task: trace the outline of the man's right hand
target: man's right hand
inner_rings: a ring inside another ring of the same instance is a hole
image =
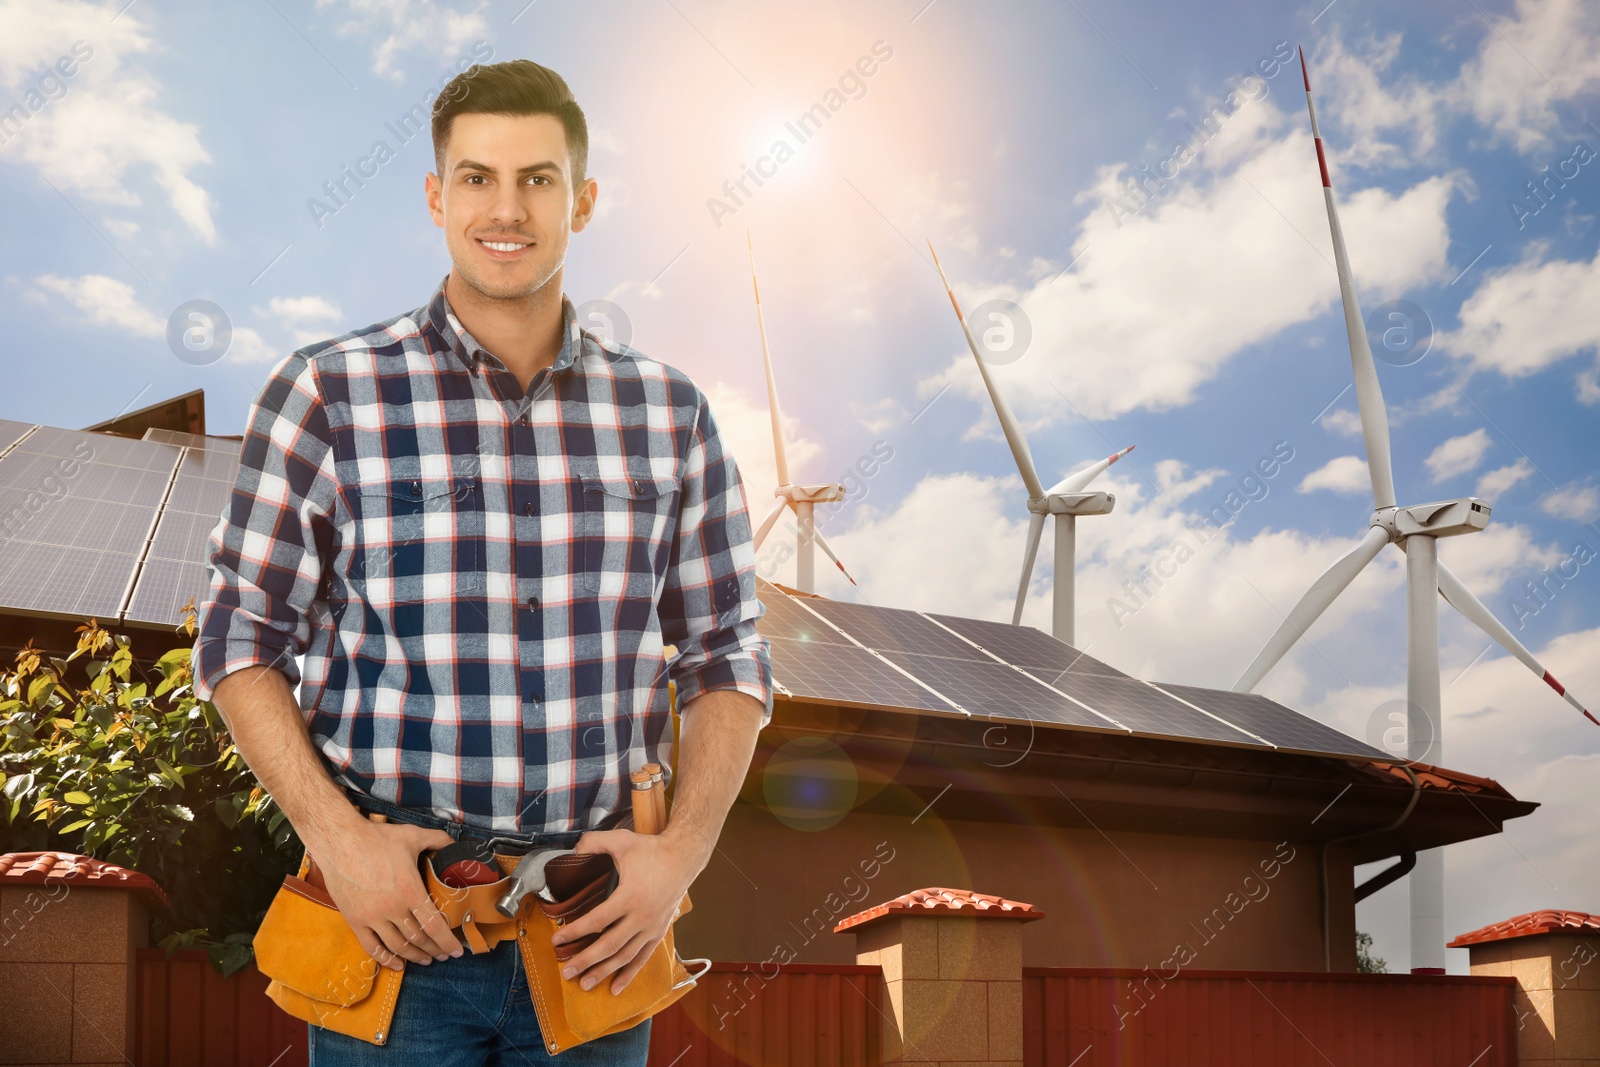
[[[358,815],[310,849],[330,896],[366,951],[381,965],[400,970],[403,960],[424,964],[462,954],[463,948],[428,893],[417,867],[420,852],[447,846],[454,840],[448,833],[407,824],[372,822]]]

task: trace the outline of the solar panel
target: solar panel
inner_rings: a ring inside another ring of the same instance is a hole
[[[0,571],[0,606],[71,618],[117,618],[181,449],[160,442],[135,440],[93,432],[39,426],[0,457]],[[0,440],[11,430],[0,426]]]
[[[7,419],[0,419],[0,451],[10,447],[23,437],[36,424]]]
[[[127,620],[173,625],[181,624],[183,607],[192,599],[197,607],[209,592],[205,564],[208,554],[208,540],[230,499],[238,469],[238,442],[165,431],[189,442],[181,461],[126,612]]]
[[[1194,704],[1254,733],[1281,749],[1316,754],[1338,754],[1388,760],[1391,756],[1345,735],[1318,721],[1257,694],[1215,690],[1158,682],[1159,688]]]
[[[807,600],[805,606],[824,616],[862,644],[881,652],[902,652],[921,655],[942,656],[968,660],[990,660],[978,649],[915,611],[858,604],[828,599]]]
[[[947,626],[1000,658],[1028,669],[1046,681],[1051,681],[1062,672],[1073,672],[1122,677],[1128,676],[1072,646],[1034,628],[931,613],[927,617]]]
[[[852,646],[805,642],[785,637],[769,637],[774,680],[793,696],[803,699],[849,705],[900,708],[960,715],[958,710],[862,649]]]
[[[795,600],[766,582],[759,582],[758,595],[766,610],[756,626],[764,636],[787,638],[802,642],[817,642],[855,647],[832,627],[809,612]]]
[[[971,715],[1006,719],[1027,719],[1083,728],[1125,732],[1119,725],[1069,700],[1004,664],[947,658],[891,651],[886,657],[958,703]]]
[[[1125,724],[1135,733],[1265,747],[1245,732],[1194,709],[1138,679],[1067,673],[1055,685],[1066,693]]]

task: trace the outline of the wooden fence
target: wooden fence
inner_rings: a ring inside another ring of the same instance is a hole
[[[652,1019],[651,1067],[877,1067],[883,1020],[881,971],[876,967],[789,964],[774,973],[752,964],[718,963],[687,997]],[[137,986],[138,1031],[136,1065],[144,1067],[305,1067],[307,1060],[306,1026],[282,1012],[265,995],[266,980],[252,965],[224,980],[200,950],[177,952],[170,960],[160,948],[139,951]]]
[[[1207,1067],[1214,1064],[1229,1067],[1345,1067],[1511,1067],[1517,1063],[1514,978],[1219,971],[1183,971],[1167,980],[1153,970],[1024,968],[1024,1062],[1030,1067]]]

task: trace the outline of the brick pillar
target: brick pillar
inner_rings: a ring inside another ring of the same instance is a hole
[[[1525,1067],[1600,1067],[1600,916],[1570,911],[1542,911],[1525,915],[1457,937],[1448,947],[1468,947],[1473,975],[1512,976],[1518,980],[1516,999],[1518,1063]]]
[[[882,1063],[979,1067],[1023,1067],[1023,1025],[1021,923],[1044,917],[1042,912],[1030,905],[963,890],[932,888],[915,891],[842,920],[834,929],[855,933],[857,963],[882,967],[891,1013],[890,1022],[883,1027]]]
[[[82,856],[52,852],[0,855],[0,1011],[4,1012],[0,1061],[9,1064],[100,1064],[125,1066],[134,1058],[136,951],[147,942],[147,904],[165,904],[159,888],[146,876]]]

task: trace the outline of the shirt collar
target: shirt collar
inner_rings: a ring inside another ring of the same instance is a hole
[[[426,323],[432,325],[446,345],[473,374],[486,367],[501,370],[507,369],[501,360],[482,346],[460,322],[451,308],[446,295],[447,274],[437,287],[425,310]],[[582,352],[582,336],[575,308],[570,299],[562,293],[563,345],[550,368],[552,374],[573,367]]]

